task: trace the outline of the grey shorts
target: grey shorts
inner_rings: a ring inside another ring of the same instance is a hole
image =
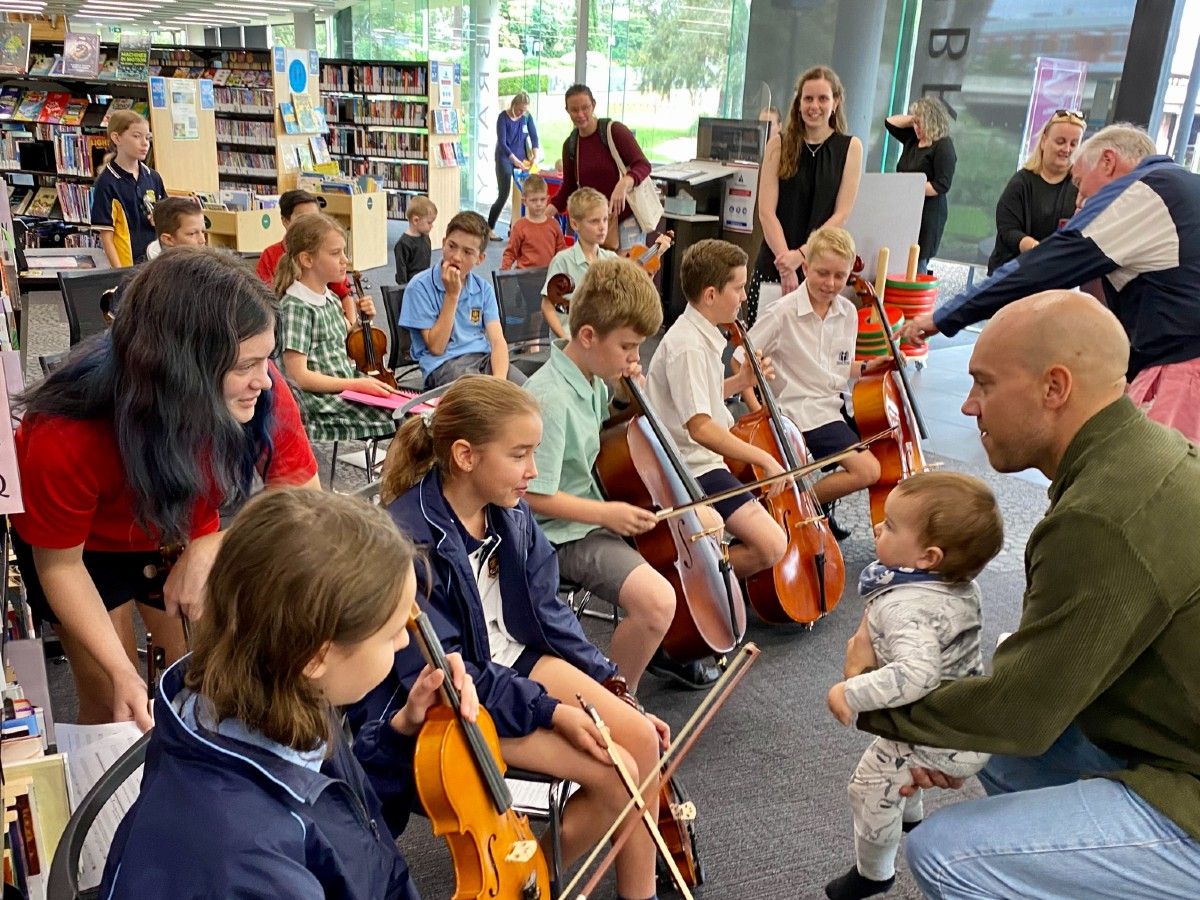
[[[633,571],[646,563],[645,559],[621,537],[604,528],[596,528],[583,538],[557,546],[560,573],[563,579],[581,586],[603,601],[617,606],[621,587]]]

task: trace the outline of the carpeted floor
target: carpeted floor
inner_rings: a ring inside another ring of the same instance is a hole
[[[843,502],[839,517],[856,531],[843,545],[848,585],[842,604],[811,630],[794,627],[766,627],[752,621],[747,637],[762,647],[763,655],[683,765],[680,777],[699,810],[699,843],[708,881],[695,895],[705,898],[806,898],[823,896],[823,885],[852,864],[852,835],[844,785],[870,738],[854,729],[841,727],[825,709],[825,691],[839,678],[845,642],[858,624],[861,608],[856,597],[857,572],[874,557],[864,500]],[[999,475],[983,467],[946,458],[945,467],[981,476],[993,486],[1004,513],[1007,531],[1004,551],[979,578],[984,598],[984,645],[993,648],[998,634],[1017,626],[1023,582],[1022,553],[1029,531],[1047,506],[1044,489],[1021,479]],[[424,820],[415,817],[400,841],[426,900],[441,900],[453,894],[453,874],[443,842],[432,837]],[[640,692],[644,704],[678,729],[698,703],[701,695],[672,689],[648,675]],[[30,354],[59,350],[65,343],[65,326],[56,305],[44,302],[31,308]],[[56,719],[74,721],[75,701],[66,664],[49,666]],[[934,793],[927,801],[927,810],[980,793],[974,781],[956,795]],[[901,861],[901,872],[889,897],[914,898],[919,896]],[[611,626],[590,617],[584,625],[599,646],[607,647]],[[345,491],[362,482],[361,471],[340,466],[337,488]],[[316,446],[324,481],[328,469],[330,444]],[[611,877],[595,896],[602,900],[612,897]],[[375,284],[390,283],[390,271],[376,269]]]

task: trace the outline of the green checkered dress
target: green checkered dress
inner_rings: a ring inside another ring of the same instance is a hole
[[[327,292],[324,305],[316,306],[292,292],[298,290],[309,291],[301,285],[294,285],[282,299],[280,317],[283,350],[291,350],[306,355],[308,370],[339,378],[365,377],[356,371],[346,351],[347,324],[340,303]],[[391,436],[397,430],[391,410],[348,402],[335,393],[318,393],[299,390],[298,397],[307,432],[311,441],[337,441]]]

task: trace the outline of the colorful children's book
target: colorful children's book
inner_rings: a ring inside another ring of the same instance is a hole
[[[212,79],[215,85],[226,85],[231,74],[231,70],[223,68],[221,69],[217,69]]]
[[[58,202],[58,194],[55,187],[41,187],[37,192],[27,208],[27,215],[47,217],[52,215],[54,209]]]
[[[98,77],[103,80],[114,80],[118,78],[118,60],[115,58],[110,58],[106,55],[102,53]]]
[[[21,98],[16,111],[13,115],[13,119],[19,121],[36,122],[47,97],[47,91],[25,91]]]
[[[47,98],[38,115],[38,121],[42,123],[59,124],[70,100],[71,96],[69,92],[55,91],[48,93]]]
[[[314,135],[309,138],[309,144],[312,150],[312,157],[317,164],[323,164],[331,161],[330,153],[324,135]]]
[[[148,77],[150,42],[150,35],[146,33],[139,33],[132,31],[123,31],[120,36],[118,73],[122,79],[141,80]]]
[[[71,98],[68,103],[61,117],[61,124],[74,126],[81,124],[89,104],[87,98]]]
[[[312,169],[314,165],[314,159],[308,143],[297,145],[296,151],[300,161],[300,167],[302,171],[308,171]]]
[[[19,23],[0,23],[0,74],[25,74],[29,65],[29,52],[31,25]]]
[[[100,43],[98,34],[92,34],[67,32],[64,39],[64,74],[70,76],[92,78],[98,76],[100,63]]]
[[[16,111],[20,96],[20,89],[14,85],[9,85],[0,90],[0,120],[5,120],[12,119]]]
[[[286,134],[298,134],[300,130],[299,124],[296,117],[295,109],[292,103],[283,100],[279,105],[280,115]]]
[[[315,111],[310,97],[306,93],[292,92],[292,100],[296,118],[299,125],[300,133],[311,134],[320,132],[320,127],[315,115]]]
[[[30,61],[29,68],[29,74],[34,75],[49,75],[54,62],[54,57],[50,55],[39,54],[33,56]]]

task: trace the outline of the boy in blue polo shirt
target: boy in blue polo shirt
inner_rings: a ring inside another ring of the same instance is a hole
[[[413,356],[422,369],[426,390],[446,384],[467,373],[499,374],[519,384],[524,382],[524,375],[509,363],[507,344],[502,330],[498,304],[492,285],[471,271],[483,259],[488,243],[489,230],[485,219],[474,211],[459,212],[449,223],[442,247],[443,257],[440,264],[422,272],[410,281],[406,289],[399,324],[411,332]]]

